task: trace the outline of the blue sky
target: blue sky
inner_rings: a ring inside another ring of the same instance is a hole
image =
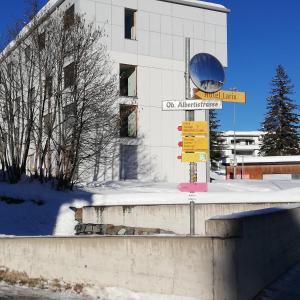
[[[246,91],[248,100],[246,105],[236,104],[236,130],[258,130],[263,119],[266,106],[266,99],[270,90],[270,83],[278,63],[283,65],[295,85],[295,93],[292,98],[300,105],[300,27],[299,17],[300,1],[288,0],[283,2],[278,0],[270,1],[254,0],[250,1],[234,0],[215,0],[232,10],[228,17],[228,50],[229,66],[226,72],[226,78],[225,90],[234,87],[242,91]],[[25,7],[23,0],[2,0],[0,7],[0,40],[4,38],[7,26],[17,17],[22,17]],[[224,103],[224,107],[219,113],[220,122],[222,130],[229,130],[233,128],[233,103]],[[42,4],[48,1],[40,0]]]
[[[235,87],[241,90],[246,91],[248,100],[246,105],[236,104],[237,130],[258,130],[266,112],[266,98],[269,94],[270,90],[270,83],[275,71],[277,64],[283,64],[295,87],[295,93],[292,98],[296,101],[299,106],[300,102],[300,25],[299,18],[300,2],[293,0],[280,1],[278,0],[269,1],[255,0],[250,1],[232,0],[219,0],[218,3],[222,4],[232,10],[228,17],[228,50],[229,66],[226,72],[227,80],[225,88]],[[232,129],[233,109],[233,104],[229,103],[224,103],[224,108],[219,114],[222,129],[227,130]]]

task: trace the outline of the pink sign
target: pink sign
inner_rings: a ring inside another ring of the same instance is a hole
[[[182,192],[207,192],[208,190],[208,184],[206,183],[181,183],[178,185],[178,189]]]

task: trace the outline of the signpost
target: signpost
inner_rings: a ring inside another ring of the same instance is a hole
[[[194,136],[199,135],[208,134],[208,122],[204,121],[185,121],[183,122],[182,123],[182,135],[185,136]]]
[[[207,152],[201,151],[203,152],[182,152],[181,158],[180,156],[182,162],[188,163],[192,163],[207,162]]]
[[[183,137],[182,150],[185,152],[199,152],[204,150],[208,150],[208,138],[206,137]]]
[[[210,99],[212,100],[203,100],[195,99],[193,100],[169,100],[163,101],[163,104],[162,109],[165,111],[171,111],[190,110],[188,109],[197,110],[220,109],[222,109],[222,101],[218,100]]]
[[[209,100],[213,100],[215,101],[216,99],[221,100],[224,102],[230,102],[246,104],[246,94],[245,92],[231,91],[223,91],[223,90],[213,93],[206,93],[201,91],[197,89],[195,89],[194,92],[195,97],[199,98],[197,99]]]
[[[215,57],[207,53],[196,54],[190,61],[190,38],[186,38],[185,49],[185,100],[167,100],[162,102],[162,109],[165,111],[185,111],[185,120],[178,128],[182,133],[182,141],[178,143],[182,150],[182,154],[178,158],[181,162],[190,164],[190,177],[189,183],[181,183],[178,187],[181,192],[189,192],[190,208],[190,235],[195,234],[195,203],[193,197],[195,192],[207,192],[207,184],[210,180],[209,163],[210,159],[209,144],[209,109],[222,109],[222,101],[229,102],[246,103],[246,95],[244,92],[226,91],[221,90],[224,83],[225,75],[223,66]],[[206,162],[206,183],[201,183],[197,182],[197,162]],[[195,110],[201,110],[205,111],[205,121],[195,121]],[[190,79],[198,89],[194,89],[194,98],[191,99]]]

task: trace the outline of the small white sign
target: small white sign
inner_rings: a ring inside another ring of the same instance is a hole
[[[163,103],[162,110],[170,111],[175,110],[173,111],[180,110],[199,110],[218,109],[222,109],[222,101],[218,100],[201,100],[197,99],[195,100],[168,100],[161,102]]]

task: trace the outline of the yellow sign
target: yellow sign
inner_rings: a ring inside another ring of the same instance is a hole
[[[206,93],[196,89],[194,93],[195,97],[199,99],[207,100],[211,99],[212,100],[221,100],[225,102],[230,102],[241,103],[245,104],[246,102],[246,93],[244,92],[226,91],[222,91],[222,90],[215,93]]]
[[[182,134],[183,136],[187,136],[192,135],[192,136],[199,135],[207,134],[208,132],[208,122],[204,121],[184,121],[182,124]]]
[[[198,152],[204,150],[208,150],[208,138],[206,137],[183,137],[183,144],[182,148],[184,152]]]
[[[182,162],[193,163],[202,162],[206,162],[207,160],[207,154],[206,152],[202,152],[190,153],[183,152],[182,155]]]

